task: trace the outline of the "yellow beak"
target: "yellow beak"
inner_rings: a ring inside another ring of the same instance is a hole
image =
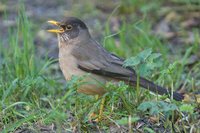
[[[47,30],[48,32],[57,33],[63,33],[64,31],[64,29],[60,27],[60,23],[56,21],[52,20],[48,21],[47,22],[53,25],[55,25],[61,28],[62,29],[51,29]]]

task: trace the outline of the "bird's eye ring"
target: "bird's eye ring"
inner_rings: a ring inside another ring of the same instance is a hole
[[[72,25],[67,25],[66,28],[67,30],[71,30],[72,29]]]

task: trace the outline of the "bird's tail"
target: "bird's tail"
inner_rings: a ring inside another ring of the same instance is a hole
[[[171,95],[171,92],[166,89],[166,88],[159,86],[148,80],[142,77],[140,77],[139,81],[139,85],[145,88],[146,89],[147,89],[153,92],[158,94],[162,95],[166,94],[164,95]],[[182,94],[175,92],[173,92],[173,99],[174,99],[178,101],[180,101],[184,99],[184,96]]]

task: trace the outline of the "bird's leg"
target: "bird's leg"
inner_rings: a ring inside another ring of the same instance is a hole
[[[96,119],[93,121],[97,122],[101,121],[102,117],[103,117],[103,113],[105,101],[106,97],[103,97],[101,100],[99,111],[99,114],[97,115],[94,113],[90,114],[89,119],[92,120],[92,118],[96,117]],[[97,101],[101,96],[100,97],[99,95],[95,97]],[[99,117],[97,117],[97,116],[98,116]]]
[[[101,101],[99,112],[98,120],[96,121],[100,121],[102,118],[104,107],[106,97],[103,97]]]

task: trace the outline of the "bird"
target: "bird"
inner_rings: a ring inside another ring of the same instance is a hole
[[[183,95],[177,92],[172,93],[167,89],[158,85],[147,79],[143,77],[138,76],[133,68],[129,67],[124,67],[124,63],[125,59],[121,58],[105,49],[103,46],[94,39],[92,37],[86,25],[83,21],[78,18],[74,17],[66,17],[65,19],[59,22],[54,20],[50,20],[47,22],[57,27],[56,29],[49,29],[48,32],[57,33],[59,52],[59,64],[63,74],[66,80],[70,80],[74,76],[83,76],[87,74],[89,75],[84,78],[85,84],[79,86],[77,92],[84,93],[90,95],[97,95],[101,96],[106,93],[106,91],[103,85],[107,83],[107,82],[111,82],[115,83],[120,81],[124,81],[126,83],[131,86],[136,86],[138,81],[140,86],[153,92],[160,95],[165,95],[172,96],[174,100],[180,101],[184,99]]]

